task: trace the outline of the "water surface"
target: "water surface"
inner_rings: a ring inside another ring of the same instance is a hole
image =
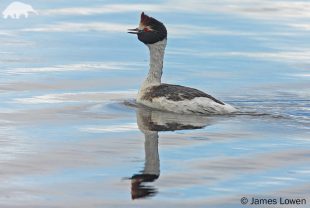
[[[0,87],[0,165],[1,169],[0,198],[0,207],[189,207],[240,207],[240,197],[277,197],[306,198],[309,205],[310,142],[309,137],[310,93],[309,70],[310,40],[309,35],[310,5],[308,1],[217,1],[181,1],[165,0],[151,3],[118,1],[69,1],[26,1],[38,11],[40,15],[18,20],[0,19],[0,62],[1,66]],[[217,116],[201,117],[179,116],[135,107],[133,100],[147,72],[148,66],[148,49],[133,36],[126,33],[126,29],[137,26],[141,10],[167,24],[168,44],[165,57],[163,81],[198,88],[241,109],[242,113],[232,116]],[[9,1],[1,1],[0,6],[2,11]]]

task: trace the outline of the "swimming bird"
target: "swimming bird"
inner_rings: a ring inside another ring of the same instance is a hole
[[[148,46],[150,53],[150,68],[147,76],[140,89],[136,99],[137,103],[156,109],[182,114],[223,114],[232,113],[238,111],[234,107],[217,99],[206,93],[196,89],[188,87],[177,85],[161,83],[161,79],[162,75],[164,54],[167,41],[167,30],[164,24],[156,19],[147,15],[142,11],[140,22],[138,27],[134,29],[129,29],[127,33],[136,34],[138,38],[138,40]]]

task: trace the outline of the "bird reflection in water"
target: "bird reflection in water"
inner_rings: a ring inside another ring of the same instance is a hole
[[[181,130],[200,129],[210,124],[210,119],[206,117],[202,116],[188,115],[182,115],[147,109],[141,107],[136,110],[137,119],[137,123],[140,130],[145,136],[145,141],[144,145],[145,149],[145,165],[143,170],[139,174],[134,174],[131,178],[131,193],[132,199],[136,199],[149,197],[153,196],[157,193],[157,189],[153,186],[149,184],[158,179],[160,174],[160,163],[158,149],[158,131],[172,131]]]

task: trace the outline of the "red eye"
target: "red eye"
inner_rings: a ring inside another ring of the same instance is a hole
[[[152,31],[147,28],[142,29],[145,31],[143,32],[147,32]]]

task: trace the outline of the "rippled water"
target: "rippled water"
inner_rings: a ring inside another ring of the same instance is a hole
[[[183,2],[170,0],[149,3],[118,1],[67,2],[63,1],[28,1],[40,14],[29,18],[0,20],[0,62],[1,66],[0,87],[0,168],[0,207],[189,207],[240,207],[240,197],[277,197],[306,198],[309,207],[310,142],[309,138],[310,112],[309,56],[310,52],[310,3],[306,1],[220,1],[204,1],[194,0]],[[141,10],[165,23],[168,29],[168,37],[163,78],[164,82],[186,85],[201,89],[239,108],[241,112],[237,115],[200,117],[175,115],[137,107],[133,101],[136,93],[147,72],[148,56],[147,48],[134,37],[126,33],[126,29],[137,26]],[[2,11],[10,1],[2,1],[0,5]]]

